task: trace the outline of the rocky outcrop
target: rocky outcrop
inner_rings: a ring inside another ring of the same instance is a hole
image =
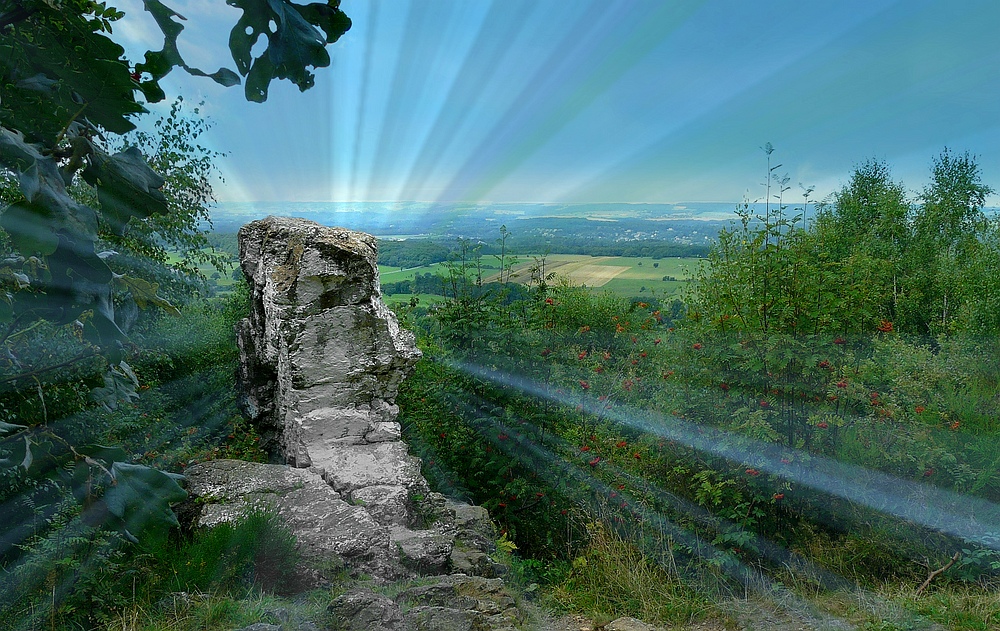
[[[363,588],[350,591],[334,600],[329,609],[335,619],[333,629],[356,631],[375,629],[390,631],[414,631],[483,630],[512,631],[525,619],[502,580],[458,575],[438,577],[431,582],[410,587],[401,591],[393,598]]]
[[[269,217],[246,225],[239,231],[240,263],[251,289],[251,313],[238,326],[237,334],[241,357],[239,376],[241,407],[260,430],[267,446],[284,462],[300,468],[312,468],[348,501],[363,503],[380,523],[407,527],[415,524],[411,498],[429,493],[416,459],[409,456],[400,435],[395,399],[400,385],[420,356],[411,333],[400,328],[393,313],[383,303],[380,292],[376,240],[368,234],[324,226],[302,219]]]
[[[239,232],[241,264],[251,288],[251,313],[239,326],[241,404],[281,464],[263,464],[229,460],[209,461],[187,470],[189,488],[198,505],[196,524],[204,527],[235,520],[250,506],[265,504],[275,508],[297,538],[305,566],[374,577],[382,582],[454,572],[493,576],[498,567],[489,556],[494,546],[491,520],[483,509],[451,501],[431,492],[420,471],[420,461],[409,455],[401,436],[395,399],[400,384],[420,357],[411,334],[403,330],[381,300],[375,239],[369,235],[337,228],[327,228],[306,220],[271,217],[245,225]],[[323,582],[322,571],[313,582]]]

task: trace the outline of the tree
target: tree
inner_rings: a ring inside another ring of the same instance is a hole
[[[893,181],[889,167],[885,162],[871,159],[855,167],[850,180],[819,213],[815,231],[816,245],[838,268],[838,274],[844,287],[853,287],[851,301],[857,305],[861,297],[869,306],[865,313],[863,326],[869,325],[873,319],[897,320],[898,305],[901,297],[904,256],[910,240],[910,205],[903,185]]]
[[[138,92],[149,103],[165,98],[158,82],[176,66],[226,85],[239,84],[239,75],[224,67],[210,74],[187,65],[177,50],[177,39],[183,29],[178,14],[158,0],[144,0],[164,35],[162,50],[149,52],[133,69],[123,57],[124,49],[107,36],[123,13],[91,0],[0,1],[0,69],[3,73],[0,94],[0,167],[15,175],[23,197],[5,208],[0,221],[23,260],[10,259],[4,272],[8,297],[0,307],[0,319],[17,324],[41,318],[68,324],[90,311],[85,323],[88,339],[100,345],[115,364],[121,358],[116,345],[125,337],[115,322],[111,292],[114,284],[122,282],[96,248],[99,226],[106,225],[112,233],[125,238],[131,220],[170,215],[170,204],[162,189],[165,182],[144,160],[134,145],[111,155],[107,135],[121,135],[136,128],[130,117],[146,111],[136,97]],[[249,100],[264,101],[271,79],[289,79],[303,90],[313,86],[314,76],[307,68],[327,66],[330,60],[324,45],[336,41],[351,25],[339,8],[339,0],[300,6],[287,0],[230,0],[244,12],[230,34],[230,48]],[[67,190],[80,176],[95,191],[96,205],[79,204]],[[141,301],[155,300],[149,284],[134,283],[128,288]],[[33,256],[42,263],[40,274],[27,274],[22,266]],[[250,50],[263,34],[267,39],[267,49],[254,60]]]
[[[147,111],[142,105],[166,98],[158,82],[176,67],[230,87],[243,81],[247,100],[264,102],[272,79],[288,79],[303,91],[314,84],[312,69],[331,63],[325,47],[350,29],[350,21],[339,9],[339,0],[302,5],[286,0],[226,0],[243,12],[228,37],[236,72],[224,67],[210,73],[188,66],[177,49],[184,18],[158,0],[143,0],[164,36],[160,49],[147,51],[141,63],[132,64],[111,37],[113,24],[124,14],[95,0],[0,0],[0,176],[17,186],[2,188],[1,241],[11,255],[0,257],[0,343],[7,352],[2,360],[16,372],[18,359],[9,353],[7,341],[45,321],[78,329],[88,350],[69,362],[4,377],[3,383],[12,383],[79,360],[102,358],[108,370],[104,386],[91,392],[95,399],[111,406],[120,397],[135,397],[136,377],[123,359],[124,332],[116,321],[113,291],[125,292],[136,303],[172,307],[157,294],[157,284],[115,268],[116,252],[102,249],[102,241],[141,256],[162,256],[162,239],[176,237],[180,246],[194,246],[186,218],[174,213],[179,204],[200,204],[207,198],[200,182],[168,182],[148,164],[140,147],[122,138],[136,128],[132,118]],[[0,421],[6,456],[0,463],[1,471],[37,471],[54,479],[69,469],[89,502],[93,488],[105,488],[110,523],[135,534],[147,521],[176,523],[168,504],[184,494],[171,477],[153,469],[131,464],[120,449],[58,445],[59,436]],[[176,160],[178,136],[189,132],[173,111],[160,145],[146,143],[146,153],[160,168]],[[267,40],[263,52],[255,57],[251,50],[262,36]],[[187,172],[196,178],[205,171],[196,165]],[[74,187],[82,187],[84,195],[73,194]],[[132,140],[144,145],[142,135]]]
[[[967,152],[956,156],[946,147],[932,163],[931,181],[921,194],[922,204],[914,218],[911,254],[913,275],[911,309],[923,331],[946,331],[955,325],[958,313],[982,297],[969,293],[976,270],[983,270],[983,250],[987,244],[985,238],[990,226],[983,210],[987,196],[994,191],[982,182],[981,172],[975,158]]]

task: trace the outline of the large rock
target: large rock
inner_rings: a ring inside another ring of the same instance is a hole
[[[524,616],[501,580],[456,575],[438,577],[430,582],[416,585],[403,590],[393,600],[365,589],[353,590],[337,598],[328,608],[334,619],[331,629],[348,630],[375,629],[417,631],[512,631],[524,621]]]
[[[409,455],[400,437],[396,399],[398,388],[420,356],[411,333],[400,328],[394,315],[381,300],[375,237],[341,228],[330,228],[302,219],[270,217],[244,225],[239,234],[241,267],[251,287],[251,313],[236,327],[241,355],[239,376],[241,407],[260,430],[266,446],[283,461],[297,467],[314,467],[338,492],[355,493],[360,501],[371,502],[383,497],[389,504],[383,511],[370,504],[382,523],[412,523],[412,513],[394,514],[411,506],[400,498],[426,495],[428,490],[419,470],[419,461]],[[364,487],[389,487],[366,493]]]
[[[346,564],[384,573],[384,566],[392,562],[389,531],[377,523],[363,507],[350,505],[316,473],[281,465],[272,465],[232,460],[215,460],[191,466],[186,473],[188,489],[202,507],[196,526],[210,527],[225,522],[234,522],[252,506],[267,505],[275,508],[296,537],[301,555],[313,566],[336,567]]]
[[[241,404],[247,415],[265,431],[288,463],[300,467],[313,466],[313,449],[389,441],[399,439],[395,398],[400,384],[420,356],[411,333],[401,329],[394,316],[381,300],[376,242],[371,235],[339,228],[329,228],[303,219],[270,217],[244,225],[239,233],[241,267],[251,286],[251,314],[238,326],[238,341],[241,351]]]

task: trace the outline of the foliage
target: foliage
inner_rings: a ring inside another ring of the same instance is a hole
[[[695,279],[685,305],[669,311],[664,304],[601,296],[548,280],[513,298],[477,293],[475,252],[453,263],[451,301],[424,311],[412,305],[403,315],[420,328],[425,358],[400,398],[408,438],[418,445],[430,480],[440,488],[472,498],[489,509],[525,557],[518,572],[554,582],[565,580],[565,564],[583,557],[594,536],[574,527],[573,514],[599,521],[646,551],[644,529],[653,526],[672,542],[671,557],[677,570],[752,585],[786,571],[813,586],[836,588],[856,581],[868,587],[887,580],[917,583],[959,549],[965,559],[937,581],[994,581],[996,554],[986,532],[974,542],[899,517],[883,499],[851,491],[891,480],[893,500],[916,506],[941,489],[990,500],[1000,500],[995,442],[998,383],[996,329],[988,329],[988,306],[997,303],[990,291],[961,291],[938,267],[929,286],[953,308],[944,327],[913,316],[920,263],[913,244],[927,233],[918,227],[939,199],[960,199],[957,226],[950,268],[975,287],[992,288],[996,237],[991,223],[976,219],[978,166],[946,152],[939,158],[922,207],[911,203],[883,163],[866,162],[809,223],[783,203],[788,181],[768,166],[774,202],[756,217],[749,202],[737,208],[738,223],[723,232]],[[590,575],[574,569],[565,596],[611,593],[607,567]]]
[[[191,537],[161,536],[150,540],[140,547],[122,548],[111,534],[98,535],[77,523],[58,517],[50,533],[34,542],[35,554],[12,568],[5,580],[4,598],[0,602],[0,622],[8,629],[32,629],[42,623],[63,628],[106,628],[126,610],[152,606],[175,593],[245,596],[250,589],[281,593],[294,573],[298,559],[295,538],[274,510],[266,506],[247,508],[234,522],[195,532]]]
[[[11,607],[19,611],[34,599],[57,608],[59,615],[107,615],[131,596],[133,579],[141,583],[161,580],[141,557],[143,550],[155,549],[162,537],[162,523],[174,519],[172,514],[155,514],[149,510],[169,503],[136,504],[137,498],[148,502],[153,496],[127,484],[110,495],[100,493],[108,460],[126,453],[140,483],[154,473],[170,480],[192,463],[221,456],[266,461],[256,433],[241,417],[236,407],[234,377],[237,352],[231,335],[235,319],[245,314],[247,295],[245,286],[224,301],[191,303],[180,317],[164,318],[139,327],[132,337],[141,343],[131,357],[142,397],[111,410],[89,405],[85,380],[94,373],[72,364],[63,371],[50,371],[40,376],[41,389],[14,388],[0,395],[0,404],[10,419],[29,418],[42,401],[54,420],[3,442],[4,455],[22,458],[23,435],[31,439],[32,461],[29,467],[17,466],[5,468],[0,498],[5,507],[5,519],[0,532],[0,563],[11,580],[16,576],[19,589],[11,591]],[[145,528],[123,524],[141,543],[128,544],[113,520],[102,517],[101,508],[117,501],[126,510],[125,521],[158,517]],[[70,469],[48,469],[41,465],[58,457],[70,463],[74,448],[80,456]],[[46,343],[45,332],[30,342],[45,351],[64,352],[73,350]],[[59,452],[38,454],[45,441],[35,437],[46,431]],[[79,447],[91,443],[118,446],[99,450]],[[123,582],[108,582],[117,570]],[[59,586],[53,601],[52,584]]]
[[[202,145],[204,135],[210,127],[210,123],[201,117],[198,106],[185,111],[182,98],[178,98],[171,105],[169,113],[153,122],[153,131],[136,131],[121,137],[121,146],[136,146],[153,169],[164,176],[163,192],[169,212],[131,221],[127,233],[120,235],[103,225],[99,227],[102,247],[118,252],[107,260],[117,273],[128,274],[157,282],[161,288],[169,288],[173,297],[191,293],[190,279],[204,283],[205,278],[198,266],[205,264],[229,272],[229,257],[212,249],[204,227],[210,225],[209,205],[215,201],[211,181],[218,173],[213,161],[223,155]]]
[[[158,82],[176,66],[226,85],[239,83],[239,75],[224,68],[210,74],[187,65],[176,48],[183,18],[158,0],[143,3],[165,35],[162,50],[149,52],[133,69],[109,34],[122,12],[90,0],[31,0],[27,2],[0,2],[0,104],[0,167],[6,183],[17,182],[2,193],[8,203],[0,216],[5,257],[0,262],[0,319],[5,368],[14,373],[2,381],[17,387],[34,382],[43,414],[24,414],[23,405],[4,427],[2,474],[40,489],[71,489],[83,508],[83,519],[120,529],[130,540],[149,526],[177,523],[169,505],[184,495],[172,475],[132,462],[128,452],[83,441],[70,441],[54,423],[86,408],[78,394],[89,390],[90,398],[110,411],[135,399],[140,380],[124,357],[129,339],[123,330],[134,318],[116,317],[116,305],[133,308],[154,305],[175,313],[174,306],[158,294],[159,285],[154,278],[128,275],[165,259],[166,248],[179,247],[198,260],[205,241],[196,227],[212,197],[208,179],[215,154],[197,143],[205,124],[181,116],[179,102],[155,126],[158,133],[118,138],[136,128],[130,117],[145,112],[136,94],[153,103],[165,97]],[[304,90],[315,80],[308,68],[330,65],[326,47],[351,26],[335,1],[303,6],[283,0],[241,0],[232,3],[244,12],[230,35],[230,48],[251,100],[264,101],[271,79],[288,79]],[[22,344],[52,330],[53,325],[62,349],[43,342],[41,353]],[[77,399],[78,407],[50,411],[46,403],[65,392]],[[105,358],[107,373],[97,381],[74,369],[88,367]],[[263,34],[268,41],[261,56],[254,60],[250,51]],[[45,393],[40,375],[56,385],[57,394]],[[147,163],[147,158],[170,175],[166,180]],[[41,356],[54,360],[46,365],[30,361]],[[8,400],[25,399],[17,391]],[[75,343],[76,355],[66,352]]]

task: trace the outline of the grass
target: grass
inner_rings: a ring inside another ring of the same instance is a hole
[[[588,524],[589,544],[572,563],[572,570],[546,593],[544,603],[562,610],[582,613],[601,625],[622,616],[630,616],[648,623],[675,624],[719,616],[719,611],[708,598],[682,582],[673,567],[664,567],[647,559],[637,547],[599,523]]]
[[[107,626],[108,631],[228,631],[257,623],[280,624],[285,628],[295,628],[306,621],[321,622],[327,617],[325,609],[331,599],[331,594],[325,590],[316,590],[294,600],[282,598],[258,592],[251,592],[242,598],[229,595],[205,593],[175,593],[155,603],[136,605],[123,610]]]

